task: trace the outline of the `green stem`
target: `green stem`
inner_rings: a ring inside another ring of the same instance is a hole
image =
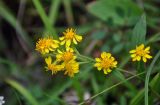
[[[74,49],[76,54],[78,58],[79,59],[83,61],[88,61],[93,63],[94,62],[96,61],[94,59],[80,54],[78,50],[75,48]]]
[[[81,55],[77,55],[79,59],[82,59],[86,61],[95,62],[95,60],[91,58],[80,54]]]
[[[134,74],[133,73],[126,70],[119,68],[115,68],[118,70],[132,75],[136,75]]]
[[[143,73],[140,73],[136,75],[130,77],[125,80],[118,83],[106,89],[105,89],[99,93],[93,96],[87,100],[82,102],[79,104],[77,105],[82,105],[89,101],[102,94],[118,86],[127,81],[136,77],[145,73],[146,72],[141,72]]]

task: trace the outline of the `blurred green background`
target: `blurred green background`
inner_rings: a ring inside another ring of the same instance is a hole
[[[43,60],[35,50],[35,44],[38,39],[47,35],[60,36],[65,29],[71,27],[76,29],[78,34],[83,35],[83,42],[79,44],[78,49],[80,53],[88,56],[95,57],[99,56],[100,52],[103,51],[111,52],[115,56],[119,63],[118,66],[135,74],[136,74],[136,63],[131,63],[128,52],[131,48],[132,43],[138,44],[144,41],[151,46],[151,52],[153,57],[160,47],[158,41],[160,40],[160,36],[159,32],[160,28],[160,0],[0,0],[0,96],[4,96],[6,102],[5,105],[77,105],[81,102],[121,81],[124,81],[120,86],[113,88],[85,104],[86,105],[144,105],[144,96],[145,90],[144,86],[145,78],[139,79],[132,79],[131,81],[125,82],[125,78],[127,78],[131,75],[124,73],[114,71],[110,74],[106,76],[101,72],[97,71],[93,66],[88,64],[80,65],[80,73],[76,74],[74,78],[70,78],[60,73],[52,76],[50,72],[46,72],[44,68],[45,65]],[[160,89],[159,62],[153,68],[154,72],[150,77],[149,90],[149,105],[160,105]],[[145,65],[146,70],[149,66],[150,62]]]

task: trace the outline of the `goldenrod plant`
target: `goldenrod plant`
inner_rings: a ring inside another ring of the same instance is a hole
[[[160,33],[160,4],[159,0],[0,0],[0,104],[7,105],[160,105],[160,100]]]

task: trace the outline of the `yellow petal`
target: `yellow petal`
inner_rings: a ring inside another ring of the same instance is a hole
[[[139,61],[141,60],[141,57],[139,56],[136,57],[138,62]]]
[[[58,53],[62,54],[62,50],[61,52],[58,48],[58,51],[57,49]]]
[[[116,67],[117,63],[117,61],[115,61],[114,63],[113,61],[113,66]]]
[[[75,35],[76,40],[79,42],[82,40],[82,36],[78,35]]]
[[[94,66],[96,67],[100,67],[100,63],[95,63]]]
[[[111,69],[107,69],[107,71],[109,74],[112,70]]]
[[[146,50],[144,51],[149,51],[150,49],[150,47],[148,47],[144,49]]]
[[[130,50],[129,53],[135,53],[137,51],[135,50]]]
[[[144,44],[141,44],[141,45],[136,48],[138,49],[143,49],[144,48]]]
[[[99,58],[95,58],[96,62],[101,62],[101,59]]]
[[[106,69],[102,70],[104,71],[104,74],[108,74],[107,70]]]
[[[49,53],[49,50],[47,49],[45,49],[45,53]]]
[[[144,56],[143,58],[143,61],[146,62],[147,62],[147,60]]]
[[[67,40],[66,43],[66,47],[69,47],[71,44],[71,40]]]
[[[101,58],[106,58],[107,54],[106,52],[102,52],[101,54]]]
[[[74,44],[77,44],[77,42],[74,37],[73,40]]]
[[[63,40],[64,40],[64,37],[61,37],[58,39]]]
[[[147,54],[144,56],[149,59],[153,57]]]
[[[60,43],[62,45],[64,45],[66,41],[65,40]]]
[[[51,44],[52,48],[57,48],[58,46],[58,44],[52,44],[52,46]]]
[[[51,64],[52,60],[50,56],[47,58],[45,58],[45,61],[47,65]]]
[[[61,54],[57,54],[56,56],[56,60],[59,61],[63,60],[62,59],[62,55]]]
[[[132,58],[136,56],[136,54],[132,54],[131,56]]]
[[[103,68],[100,67],[98,67],[98,71],[99,71]]]
[[[60,42],[58,40],[54,40],[54,43],[58,44]]]
[[[106,53],[107,58],[110,58],[111,56],[111,54],[110,53]],[[113,56],[112,59],[114,59]]]

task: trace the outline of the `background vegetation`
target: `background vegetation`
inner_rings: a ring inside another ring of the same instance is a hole
[[[145,64],[132,63],[128,53],[130,49],[141,43],[145,43],[151,46],[151,53],[154,57],[160,48],[159,44],[160,36],[159,30],[160,28],[160,10],[159,8],[160,4],[159,0],[1,0],[0,3],[0,96],[4,96],[6,102],[5,105],[76,105],[91,97],[94,98],[84,104],[89,105],[160,105],[160,78],[159,71],[160,73],[159,52],[155,58],[154,58]],[[93,66],[88,64],[80,66],[80,73],[73,78],[70,78],[60,73],[56,75],[51,75],[51,73],[45,71],[43,60],[35,50],[35,43],[38,39],[47,35],[53,35],[54,38],[57,35],[62,35],[62,33],[67,27],[72,27],[76,29],[78,34],[83,35],[84,40],[79,46],[79,50],[82,54],[94,57],[99,56],[100,52],[103,51],[111,52],[119,62],[118,67],[123,69],[132,73],[133,75],[128,74],[115,69],[111,74],[105,75],[101,72],[97,71]],[[139,75],[142,71],[144,75]],[[137,65],[141,65],[138,68]]]

